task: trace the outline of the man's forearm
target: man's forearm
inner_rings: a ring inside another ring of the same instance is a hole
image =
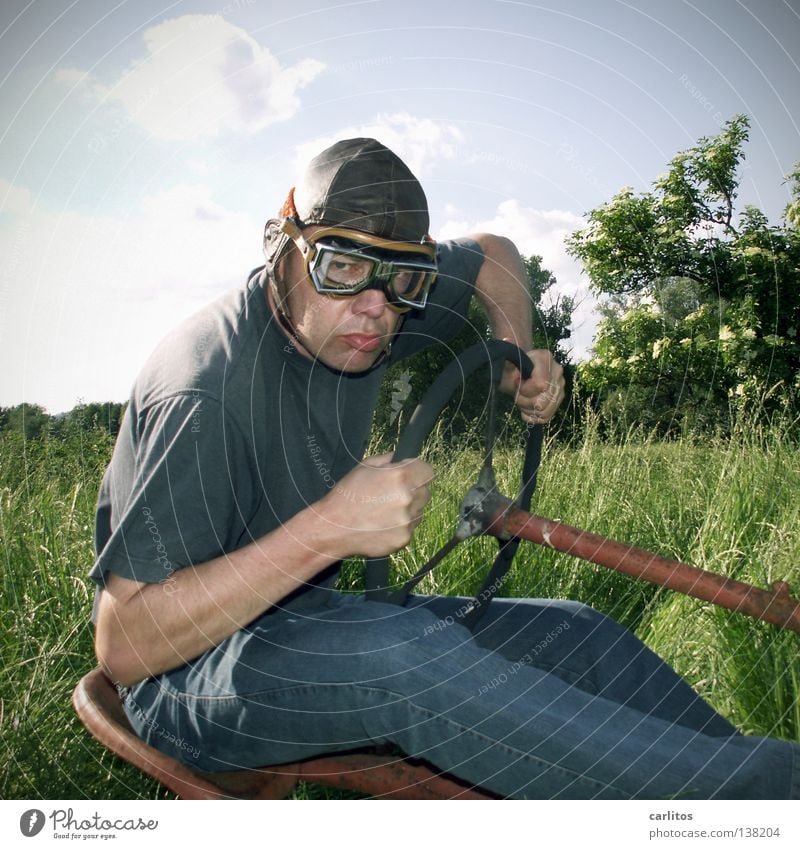
[[[527,352],[532,346],[532,307],[526,272],[519,253],[513,242],[503,237],[490,234],[479,234],[473,237],[479,244],[484,254],[484,262],[475,281],[475,295],[488,317],[493,336],[502,339],[508,339]]]
[[[107,589],[102,593],[96,632],[96,651],[101,664],[114,682],[126,686],[182,665],[218,644],[270,608],[338,559],[332,528],[303,511],[276,530],[236,551],[199,565],[178,570],[163,584],[142,584],[112,575]]]
[[[524,421],[533,424],[543,424],[551,419],[564,397],[565,387],[563,369],[555,360],[551,352],[544,350],[532,350],[532,306],[526,270],[516,247],[508,239],[489,234],[473,236],[482,248],[485,259],[475,283],[475,294],[488,316],[494,337],[511,341],[528,353],[533,364],[533,374],[524,381],[519,371],[510,363],[506,362],[500,385],[501,390],[513,396]]]

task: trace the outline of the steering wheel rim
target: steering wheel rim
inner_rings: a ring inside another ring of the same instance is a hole
[[[392,461],[397,462],[417,456],[444,408],[454,393],[470,375],[482,367],[489,365],[491,394],[487,427],[487,446],[484,470],[488,469],[493,479],[491,456],[494,440],[495,396],[504,361],[512,362],[521,372],[523,379],[529,378],[533,370],[532,362],[524,351],[512,343],[494,339],[479,343],[467,349],[451,361],[428,389],[399,437]],[[409,581],[398,590],[390,586],[390,557],[368,559],[365,567],[366,599],[373,601],[402,604],[415,584],[438,564],[461,540],[454,537]],[[466,624],[473,628],[496,591],[500,575],[508,572],[520,540],[512,539],[504,541],[482,590],[466,617]],[[542,425],[529,426],[522,484],[516,502],[523,510],[528,508],[535,485],[541,451]]]

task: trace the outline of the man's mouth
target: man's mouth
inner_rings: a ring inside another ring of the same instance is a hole
[[[383,337],[375,334],[357,333],[351,333],[340,336],[345,343],[356,351],[365,352],[371,352],[376,350],[381,346]]]

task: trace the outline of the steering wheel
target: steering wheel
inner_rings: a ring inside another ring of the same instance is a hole
[[[395,590],[390,584],[390,561],[388,557],[369,559],[366,564],[366,596],[368,600],[403,605],[412,589],[464,539],[489,532],[488,519],[499,505],[527,510],[535,487],[541,452],[543,430],[541,425],[528,426],[526,437],[525,457],[519,494],[513,502],[497,492],[492,463],[496,424],[497,388],[505,361],[513,362],[526,380],[532,375],[533,366],[527,354],[517,346],[501,340],[491,340],[478,343],[464,351],[449,364],[426,392],[400,436],[392,459],[397,462],[417,456],[445,406],[467,377],[482,367],[489,366],[490,390],[486,431],[484,464],[477,482],[466,494],[461,506],[459,523],[453,536],[416,574]],[[499,551],[481,590],[473,600],[463,622],[473,629],[502,583],[503,578],[510,568],[520,540],[514,537],[498,538]]]

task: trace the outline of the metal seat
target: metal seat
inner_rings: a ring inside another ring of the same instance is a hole
[[[247,799],[280,799],[288,796],[299,781],[363,793],[373,797],[396,799],[488,799],[496,797],[450,776],[442,775],[420,761],[370,754],[338,754],[290,764],[222,773],[199,773],[189,769],[177,760],[148,745],[134,733],[125,714],[116,689],[100,668],[90,672],[79,681],[72,696],[72,704],[83,724],[96,739],[111,751],[161,783],[181,798],[190,800],[238,798]]]

